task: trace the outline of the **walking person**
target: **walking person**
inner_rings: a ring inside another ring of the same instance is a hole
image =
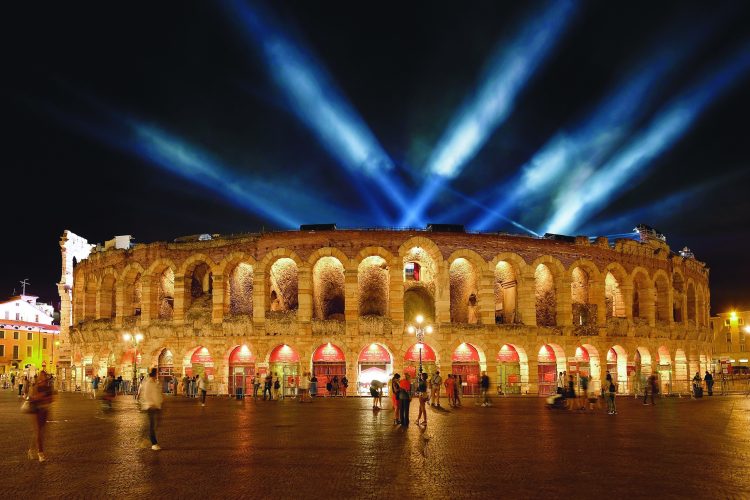
[[[308,397],[308,393],[310,382],[309,372],[304,372],[300,380],[298,389],[299,393],[299,402],[301,403],[305,402]]]
[[[149,424],[149,437],[151,444],[151,449],[157,451],[161,449],[158,443],[156,435],[157,425],[160,419],[163,400],[163,395],[157,379],[157,368],[151,368],[148,379],[140,385],[138,393],[138,399],[141,404],[141,409],[146,412]]]
[[[573,410],[574,404],[576,397],[575,387],[575,383],[572,373],[568,379],[568,383],[566,396],[568,399],[568,410]]]
[[[318,388],[318,380],[314,373],[312,373],[312,375],[310,379],[310,387],[309,391],[310,397],[311,403],[313,399],[313,398],[317,396]]]
[[[648,406],[647,398],[650,393],[651,403],[653,405],[655,405],[654,396],[657,391],[657,380],[655,375],[653,373],[648,377],[646,386],[644,389],[644,395],[643,404]]]
[[[457,407],[461,406],[461,399],[463,387],[462,375],[454,375],[454,405]]]
[[[43,462],[47,459],[44,454],[44,439],[47,419],[49,411],[49,407],[53,400],[53,392],[47,372],[42,370],[37,377],[35,383],[30,389],[28,402],[32,417],[37,453],[36,457],[39,462]],[[27,452],[29,459],[34,459],[33,444]]]
[[[616,386],[610,377],[607,389],[608,389],[607,401],[608,411],[609,415],[617,414],[616,406],[615,401],[616,390]]]
[[[272,387],[272,376],[269,372],[264,379],[263,399],[265,402],[266,398],[266,394],[268,395],[268,399],[269,401],[273,400]]]
[[[347,396],[347,390],[349,383],[348,379],[345,374],[344,376],[343,374],[341,381],[342,393],[342,395],[345,399]]]
[[[482,398],[482,406],[485,407],[491,406],[490,400],[489,398],[490,380],[485,370],[484,372],[483,370],[480,381],[480,386]]]
[[[455,380],[453,374],[448,374],[446,380],[444,384],[446,389],[446,393],[448,398],[450,408],[455,406]]]
[[[337,375],[334,375],[332,382],[332,387],[333,395],[334,397],[339,395],[340,387],[340,383],[339,379]]]
[[[441,407],[440,402],[440,394],[442,383],[442,378],[438,369],[435,373],[431,379],[431,383],[432,387],[431,389],[430,404],[439,408]]]
[[[419,381],[418,381],[416,394],[419,399],[419,411],[417,421],[416,420],[417,425],[420,425],[420,419],[423,418],[423,425],[427,426],[427,415],[425,406],[429,396],[428,391],[428,382],[427,384],[428,377],[427,373],[423,372]]]
[[[260,387],[260,379],[254,374],[252,378],[253,396],[253,400],[257,400],[258,396],[258,392]]]
[[[714,383],[712,374],[708,371],[705,372],[704,380],[706,385],[708,396],[712,396],[713,394],[713,385]]]
[[[277,401],[281,399],[281,383],[280,381],[277,373],[274,373],[273,382],[273,388],[275,397]]]
[[[586,402],[588,398],[589,381],[589,377],[584,374],[579,378],[580,386],[580,401],[579,410],[586,410]]]
[[[399,408],[400,400],[399,401],[400,383],[399,385],[400,375],[397,373],[395,373],[392,378],[390,384],[390,393],[394,411],[394,422],[396,425],[400,423],[400,412]]]
[[[409,414],[411,398],[411,382],[409,373],[406,373],[404,378],[399,381],[399,385],[400,389],[399,394],[399,406],[400,422],[403,427],[408,427],[409,423]]]
[[[206,397],[208,385],[208,381],[205,372],[200,375],[198,379],[197,388],[200,393],[201,401],[201,406],[205,408]]]

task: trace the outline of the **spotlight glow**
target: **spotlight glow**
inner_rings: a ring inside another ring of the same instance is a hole
[[[508,43],[504,43],[494,52],[480,85],[463,105],[445,132],[427,163],[428,172],[434,176],[418,195],[400,223],[405,226],[420,218],[438,191],[450,180],[458,176],[469,161],[476,155],[492,134],[508,117],[514,106],[515,99],[536,70],[551,52],[573,13],[575,5],[571,0],[552,1],[541,14],[537,14],[523,24],[523,29]]]
[[[298,44],[276,27],[269,16],[239,0],[229,2],[234,19],[239,20],[253,43],[260,47],[266,66],[276,85],[284,94],[293,113],[317,138],[325,149],[347,170],[368,176],[399,209],[405,210],[408,204],[399,182],[390,174],[394,169],[394,164],[365,123],[351,106],[321,65]]]
[[[638,134],[623,148],[584,183],[566,191],[556,204],[556,211],[546,224],[546,232],[557,233],[566,233],[574,230],[600,209],[614,196],[633,187],[636,176],[645,174],[652,162],[661,154],[668,150],[686,133],[697,118],[715,99],[741,78],[750,67],[750,43],[745,43],[737,53],[717,71],[711,74],[667,105],[651,122],[644,131]]]

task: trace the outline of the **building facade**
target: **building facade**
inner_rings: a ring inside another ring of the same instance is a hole
[[[62,237],[63,271],[59,288],[62,301],[61,320],[68,376],[76,384],[95,374],[113,373],[128,378],[156,366],[162,378],[207,373],[212,391],[233,393],[238,386],[246,388],[252,374],[278,373],[286,392],[292,392],[302,372],[314,371],[322,387],[329,377],[347,375],[351,391],[366,394],[370,381],[396,372],[439,371],[461,375],[465,392],[475,392],[480,372],[486,370],[500,393],[544,395],[555,391],[557,373],[589,374],[597,388],[609,370],[623,392],[633,391],[646,375],[658,373],[665,391],[688,391],[690,374],[707,368],[713,354],[709,318],[708,268],[696,259],[673,253],[662,239],[643,236],[641,241],[558,237],[547,238],[409,230],[325,230],[182,238],[172,243],[163,242],[115,248],[95,247],[68,231]],[[421,343],[408,330],[420,314],[432,328]]]
[[[713,349],[714,353],[712,367],[717,372],[732,375],[739,370],[742,374],[746,374],[750,368],[750,329],[750,311],[729,311],[710,318],[710,327],[715,339]]]
[[[28,365],[35,370],[46,368],[53,370],[56,363],[55,350],[59,345],[59,326],[52,325],[54,310],[50,305],[37,302],[37,296],[21,295],[9,299],[0,303],[0,374],[18,372]]]

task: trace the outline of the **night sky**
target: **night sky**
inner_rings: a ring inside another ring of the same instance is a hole
[[[60,270],[59,237],[66,228],[96,243],[120,234],[132,234],[138,242],[162,241],[189,234],[250,232],[284,227],[267,213],[280,204],[294,223],[336,222],[341,227],[399,225],[401,213],[362,171],[346,170],[338,158],[298,116],[295,105],[275,81],[260,48],[230,5],[219,2],[52,3],[45,5],[14,2],[4,6],[0,30],[4,49],[2,87],[3,106],[4,236],[0,296],[10,295],[24,277],[32,282],[29,292],[55,302]],[[478,208],[454,212],[473,199],[490,204],[512,192],[520,169],[556,136],[576,137],[581,124],[608,117],[601,104],[615,89],[652,69],[653,56],[662,50],[672,64],[642,98],[626,103],[632,119],[597,133],[618,139],[594,160],[579,157],[567,167],[569,172],[586,163],[594,173],[627,147],[636,147],[674,99],[685,95],[690,109],[695,89],[750,42],[750,4],[743,2],[594,2],[577,4],[548,53],[514,95],[509,112],[450,184],[452,191],[440,191],[420,221],[463,223],[472,229],[483,212]],[[471,100],[492,66],[493,57],[547,4],[523,2],[391,2],[301,1],[252,6],[274,24],[262,28],[292,41],[327,77],[327,95],[338,96],[361,119],[396,166],[382,175],[399,180],[410,199],[431,176],[426,163],[462,106]],[[740,71],[720,88],[703,88],[709,100],[685,130],[641,164],[601,206],[576,222],[569,234],[610,235],[629,232],[639,222],[662,230],[674,252],[686,245],[711,268],[712,313],[750,306],[748,250],[750,243],[749,159],[750,71]],[[565,191],[585,198],[590,191],[583,179],[568,175],[539,192],[518,200],[506,215],[542,234],[554,203]],[[179,171],[185,166],[156,161],[138,148],[137,127],[149,127],[202,153],[196,157],[203,170],[197,182]],[[488,229],[520,233],[520,229],[498,219]],[[370,193],[381,214],[364,202],[359,190]],[[244,190],[231,197],[222,186],[239,186]]]

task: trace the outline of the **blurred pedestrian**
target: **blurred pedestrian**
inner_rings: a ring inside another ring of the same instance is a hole
[[[568,378],[567,391],[566,396],[568,399],[568,410],[572,410],[574,406],[576,398],[575,383],[572,373]]]
[[[586,402],[588,398],[589,388],[589,377],[584,373],[579,379],[580,384],[579,407],[580,410],[586,410]]]
[[[615,405],[616,386],[613,380],[610,378],[607,388],[608,390],[608,396],[607,400],[608,412],[609,415],[617,414],[616,403]]]
[[[112,410],[112,404],[116,396],[116,384],[115,380],[112,376],[108,375],[105,380],[104,384],[104,388],[102,394],[102,405],[104,409],[108,410]]]
[[[373,399],[373,409],[382,409],[382,402],[383,382],[377,379],[373,379],[370,383],[370,393]]]
[[[713,394],[713,387],[714,383],[712,374],[708,371],[705,372],[704,380],[706,385],[708,396],[712,396]]]
[[[444,384],[446,389],[446,393],[449,403],[450,408],[455,406],[455,380],[453,374],[448,374]]]
[[[482,398],[482,406],[485,407],[491,406],[490,400],[489,398],[490,380],[485,370],[484,372],[483,370],[480,381],[480,386]]]
[[[43,370],[37,376],[34,384],[30,387],[28,403],[33,422],[37,453],[36,457],[39,462],[43,462],[47,459],[44,454],[44,441],[46,425],[49,411],[49,407],[53,400],[53,392],[47,372]],[[33,443],[27,452],[29,459],[34,459]]]
[[[340,393],[340,383],[339,379],[337,375],[334,375],[332,382],[332,386],[333,396],[338,396]]]
[[[259,377],[255,374],[254,374],[251,382],[253,389],[253,400],[257,400],[258,396],[258,392],[260,387],[260,381]]]
[[[651,405],[655,405],[654,396],[657,391],[657,380],[655,375],[652,374],[648,377],[646,386],[644,389],[644,395],[643,404],[648,406],[647,398],[650,393]]]
[[[273,387],[274,393],[276,400],[280,400],[281,398],[281,383],[277,373],[274,373],[273,380]]]
[[[310,393],[311,401],[312,403],[312,398],[316,397],[318,392],[318,380],[315,374],[313,372],[312,375],[310,379],[310,387],[309,391]]]
[[[399,408],[400,422],[403,427],[408,427],[409,423],[409,415],[411,396],[411,382],[409,373],[407,371],[404,378],[399,381],[399,385],[400,389],[399,394]]]
[[[347,395],[347,390],[349,383],[348,379],[345,374],[344,376],[343,374],[341,381],[342,395],[345,399]]]
[[[459,375],[454,375],[454,404],[456,407],[461,406],[461,399],[463,388],[463,384],[462,375],[458,374]]]
[[[418,426],[420,424],[420,420],[423,416],[423,423],[426,427],[427,423],[427,415],[425,406],[429,396],[428,391],[428,385],[427,381],[428,377],[427,373],[423,372],[419,381],[418,381],[416,394],[419,400],[419,410],[418,417],[416,422]]]
[[[700,391],[701,389],[702,379],[699,372],[696,372],[696,373],[692,380],[692,394],[695,398],[702,396],[702,394],[699,396]]]
[[[160,420],[163,400],[163,394],[157,378],[157,368],[151,368],[148,379],[140,384],[138,395],[138,399],[141,405],[141,410],[145,411],[147,415],[149,424],[149,437],[151,444],[151,449],[157,451],[161,449],[157,441],[156,432],[157,426]]]
[[[197,383],[197,388],[200,394],[201,400],[201,406],[205,408],[206,397],[208,385],[208,381],[205,372],[199,376]]]
[[[264,381],[263,400],[266,401],[266,395],[268,395],[268,401],[273,400],[273,396],[272,389],[273,380],[272,376],[269,372],[265,377]]]
[[[392,378],[390,382],[390,393],[393,405],[394,413],[394,423],[399,425],[400,421],[400,412],[399,408],[400,400],[399,401],[400,383],[399,385],[400,375],[397,373],[395,373]]]
[[[440,402],[440,394],[442,383],[442,378],[440,374],[439,370],[437,370],[431,379],[431,390],[430,403],[432,406],[441,407]]]

